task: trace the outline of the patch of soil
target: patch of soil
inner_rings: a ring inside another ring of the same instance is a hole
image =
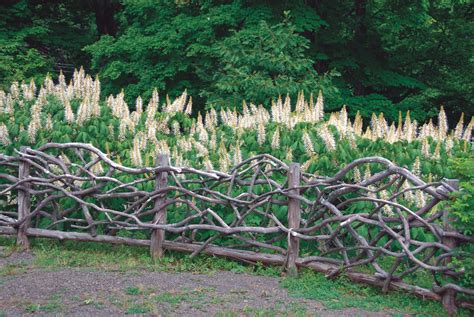
[[[30,267],[10,274],[0,274],[0,315],[15,316],[32,315],[105,316],[135,315],[156,316],[204,316],[223,315],[251,316],[258,314],[267,316],[304,314],[310,316],[318,315],[325,316],[386,316],[390,314],[369,312],[356,309],[349,309],[336,311],[326,310],[320,302],[290,297],[286,291],[279,286],[277,278],[222,272],[209,275],[186,273],[153,272],[145,271],[123,272],[101,271],[86,269],[68,268],[56,270],[39,269]],[[32,259],[22,254],[11,254],[12,258],[0,263],[0,270],[4,266]]]
[[[0,268],[10,265],[20,265],[20,266],[32,264],[31,263],[33,260],[33,256],[31,253],[25,252],[8,252],[6,248],[4,247],[0,247]]]

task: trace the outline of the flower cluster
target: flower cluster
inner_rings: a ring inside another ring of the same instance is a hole
[[[454,129],[449,129],[444,108],[440,109],[436,125],[432,121],[422,124],[412,119],[409,112],[404,116],[400,113],[398,122],[388,122],[383,113],[372,115],[369,126],[365,127],[359,112],[352,121],[345,106],[339,111],[325,114],[323,95],[321,91],[316,98],[299,93],[294,104],[289,96],[276,98],[268,109],[261,105],[243,102],[241,112],[233,108],[221,108],[218,112],[213,108],[198,114],[196,119],[191,119],[192,99],[185,91],[173,100],[167,95],[161,105],[157,90],[153,91],[151,98],[147,101],[140,97],[136,98],[133,112],[129,106],[124,91],[101,100],[101,86],[99,78],[92,78],[81,69],[75,71],[69,83],[61,72],[56,83],[48,75],[42,85],[38,87],[32,80],[29,84],[13,82],[8,92],[0,91],[0,144],[6,146],[17,141],[19,133],[26,129],[29,142],[33,144],[38,142],[38,136],[41,131],[52,131],[60,124],[71,125],[79,129],[96,119],[106,122],[105,129],[108,139],[122,141],[130,140],[127,156],[133,165],[144,165],[158,153],[170,153],[175,165],[188,164],[185,158],[190,156],[202,158],[199,163],[209,168],[214,168],[213,163],[220,165],[215,167],[224,171],[249,155],[246,150],[243,135],[253,131],[254,139],[261,149],[268,144],[274,152],[283,151],[286,159],[292,161],[300,150],[287,144],[287,132],[295,131],[297,124],[303,124],[301,140],[291,140],[291,142],[303,143],[305,152],[310,159],[303,164],[308,168],[315,159],[316,149],[324,149],[328,152],[337,151],[340,143],[348,143],[352,149],[357,149],[358,139],[381,140],[391,144],[398,142],[418,142],[423,157],[432,160],[439,160],[443,153],[450,155],[455,150],[461,148],[458,144],[463,143],[465,148],[469,146],[474,126],[474,118],[465,124],[466,119],[463,114]],[[26,111],[30,114],[26,123],[19,123],[13,128],[8,123],[18,109]],[[59,100],[64,109],[63,116],[49,110],[48,105],[51,96]],[[190,120],[188,125],[175,119],[177,112]],[[226,131],[231,131],[231,136],[223,132],[222,126],[226,126]],[[354,177],[358,179],[362,178],[359,171]],[[110,116],[119,123],[110,123]]]

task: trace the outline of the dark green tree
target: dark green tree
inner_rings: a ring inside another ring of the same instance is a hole
[[[35,0],[5,0],[0,5],[0,86],[4,89],[14,80],[25,80],[58,70],[58,65],[65,63],[78,67],[82,65],[100,75],[106,93],[117,93],[124,88],[131,101],[138,95],[149,96],[154,87],[173,96],[187,89],[199,107],[224,104],[239,106],[243,100],[267,104],[278,95],[295,95],[299,91],[318,93],[321,88],[326,96],[326,107],[333,111],[346,103],[351,114],[360,111],[366,118],[374,111],[383,111],[388,119],[397,120],[399,111],[410,110],[418,121],[433,116],[442,104],[454,121],[462,111],[474,116],[474,4],[467,0],[301,0],[288,1],[248,0],[87,0],[83,1]]]
[[[270,99],[276,96],[288,94],[295,97],[301,90],[307,94],[321,90],[328,94],[333,94],[337,92],[331,82],[331,74],[318,75],[313,66],[313,61],[306,56],[307,45],[308,40],[296,33],[293,25],[287,22],[271,25],[263,20],[258,26],[245,28],[232,34],[216,46],[216,54],[218,58],[218,65],[208,87],[200,94],[206,96],[208,104],[217,105],[238,105],[244,99],[257,103],[267,104]]]
[[[29,80],[31,78],[41,79],[48,73],[58,73],[61,68],[66,74],[72,72],[74,67],[78,68],[82,65],[87,66],[89,62],[89,55],[82,50],[83,47],[97,40],[100,34],[113,34],[114,16],[114,10],[118,9],[118,4],[110,0],[65,1],[53,0],[9,0],[0,2],[0,85],[4,90],[13,81]]]
[[[316,92],[320,89],[333,93],[329,74],[318,75],[313,66],[313,61],[307,57],[308,41],[296,31],[303,26],[291,22],[291,13],[275,12],[267,5],[248,4],[244,1],[221,2],[217,1],[193,1],[177,3],[168,1],[150,2],[123,1],[124,9],[119,15],[120,29],[117,37],[103,36],[101,40],[85,48],[92,56],[92,67],[101,73],[101,78],[106,81],[105,90],[117,93],[123,86],[127,93],[133,96],[144,93],[148,96],[154,87],[174,95],[180,94],[186,88],[191,95],[198,97],[197,106],[222,105],[241,106],[242,100],[270,104],[270,98],[289,93],[296,96],[299,91]]]
[[[386,112],[387,117],[394,119],[399,109],[405,111],[410,109],[419,120],[434,115],[440,105],[445,105],[449,113],[458,115],[462,110],[474,115],[473,102],[474,65],[472,55],[474,48],[474,24],[472,19],[474,7],[472,2],[461,0],[412,1],[398,0],[347,0],[331,1],[321,0],[307,2],[327,24],[308,34],[314,48],[316,64],[320,70],[337,69],[342,75],[338,84],[344,101],[352,111],[360,110],[364,116],[375,110]]]

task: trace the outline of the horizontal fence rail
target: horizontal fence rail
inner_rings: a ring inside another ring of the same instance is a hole
[[[80,143],[48,143],[36,149],[22,148],[12,157],[0,153],[0,234],[16,235],[20,248],[29,249],[28,236],[148,246],[153,259],[161,257],[164,249],[188,252],[193,256],[203,253],[227,257],[248,263],[260,263],[283,266],[289,274],[296,275],[298,267],[308,267],[332,277],[343,274],[352,280],[382,287],[384,292],[393,289],[408,291],[434,300],[441,300],[451,312],[455,310],[456,294],[461,294],[463,306],[471,307],[474,290],[459,286],[454,282],[465,273],[451,262],[456,244],[473,243],[473,238],[455,231],[449,224],[446,208],[450,193],[458,189],[456,179],[427,183],[410,171],[380,157],[360,158],[342,168],[334,176],[319,176],[302,172],[298,163],[287,164],[268,154],[261,154],[243,161],[228,172],[198,170],[193,168],[171,166],[167,154],[157,154],[155,167],[132,168],[121,165],[92,145]],[[434,285],[429,289],[409,283],[419,269],[433,274]],[[373,173],[360,174],[370,164]]]

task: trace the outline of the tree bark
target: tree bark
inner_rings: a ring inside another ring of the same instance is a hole
[[[163,249],[163,243],[165,236],[165,230],[153,230],[151,234],[150,253],[153,260],[155,260],[162,257],[164,252]],[[167,211],[165,205],[166,201],[166,197],[160,197],[155,200],[154,207],[155,210],[154,221],[153,223],[158,224],[167,224]],[[156,185],[155,189],[158,190],[167,187],[167,172],[159,172],[156,177]],[[166,154],[161,154],[157,156],[157,167],[165,167],[169,166],[169,158]]]
[[[286,269],[289,275],[293,276],[297,276],[298,272],[296,264],[296,261],[299,255],[299,238],[292,235],[292,230],[297,230],[300,226],[301,217],[300,202],[298,199],[290,198],[288,204],[288,224],[290,231],[288,234],[288,260],[286,264]],[[288,186],[290,190],[290,194],[295,195],[299,195],[299,190],[294,188],[300,186],[300,165],[297,163],[292,163],[289,165],[288,178]]]
[[[104,35],[108,35],[115,36],[117,32],[117,24],[114,17],[115,11],[117,6],[110,0],[94,0],[94,6],[96,21],[97,31],[99,36]]]
[[[356,19],[355,32],[355,41],[359,44],[365,44],[367,41],[367,28],[365,19],[366,13],[366,9],[367,1],[365,0],[355,0],[354,7],[355,15]]]
[[[355,20],[354,40],[355,42],[354,46],[358,48],[362,48],[363,50],[367,49],[367,28],[365,19],[366,15],[366,10],[367,0],[355,0],[354,4]],[[354,91],[355,95],[365,95],[365,87],[360,79],[360,75],[354,74]]]
[[[30,184],[26,183],[22,186],[24,186],[26,190],[19,190],[17,199],[18,203],[18,220],[22,220],[25,218],[29,217],[31,205],[29,192],[27,191],[30,187]],[[26,232],[30,224],[30,219],[26,220],[19,226],[17,236],[17,245],[20,250],[25,251],[29,251],[29,243],[28,238]],[[22,180],[29,177],[30,173],[30,164],[26,162],[20,162],[19,167],[19,175],[18,179]],[[21,152],[25,153],[28,147],[21,147]]]

